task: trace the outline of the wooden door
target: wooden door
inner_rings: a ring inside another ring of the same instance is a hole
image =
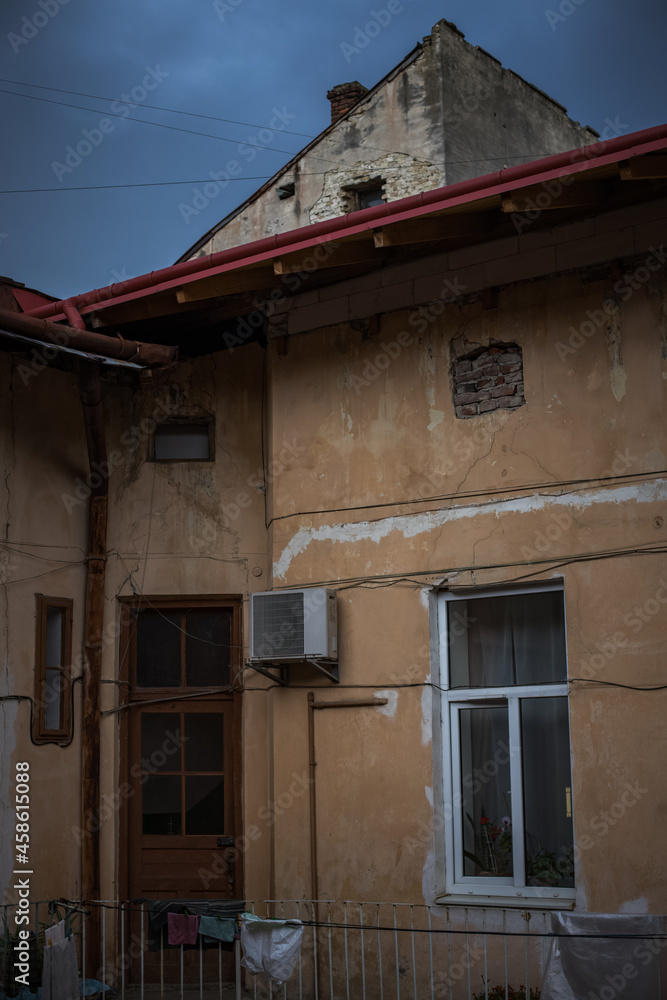
[[[229,900],[241,897],[241,872],[236,849],[238,784],[236,773],[236,706],[231,682],[237,627],[234,607],[202,605],[187,608],[152,604],[148,609],[131,609],[127,649],[131,690],[128,709],[126,767],[128,792],[126,862],[128,899]],[[182,957],[185,982],[197,982],[200,974],[200,951],[176,948],[161,953],[144,950],[144,980],[159,982],[161,961],[166,982],[180,981]],[[204,982],[218,980],[218,949],[202,951]],[[128,923],[128,936],[135,953],[141,936],[141,915],[135,909]],[[231,954],[223,952],[223,979],[233,980]],[[130,973],[131,981],[138,981],[141,969],[140,955],[135,954]],[[148,914],[144,914],[144,934],[148,926]]]

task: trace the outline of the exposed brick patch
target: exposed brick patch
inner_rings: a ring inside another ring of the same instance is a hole
[[[453,400],[457,418],[465,419],[499,409],[510,409],[523,405],[525,401],[523,377],[523,363],[521,347],[514,343],[496,344],[487,348],[480,348],[454,361],[452,367],[452,378]]]

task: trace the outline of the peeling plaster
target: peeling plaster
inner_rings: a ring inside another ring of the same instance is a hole
[[[421,703],[422,719],[421,717],[422,746],[428,746],[432,741],[432,697],[433,693],[431,687],[423,686],[421,698]],[[431,681],[430,673],[427,679],[427,683]]]
[[[442,423],[445,415],[443,411],[430,408],[429,411],[430,422],[427,428],[430,431]]]
[[[646,897],[641,897],[632,901],[628,901],[620,905],[618,912],[624,914],[640,914],[645,915],[649,914],[649,904]]]
[[[621,352],[621,341],[620,312],[617,307],[610,315],[606,333],[607,348],[610,356],[610,377],[612,392],[617,402],[621,401],[626,393],[626,377]]]
[[[398,699],[398,691],[394,690],[379,690],[375,692],[376,697],[381,698],[387,698],[389,704],[376,707],[376,711],[392,719],[396,715]]]
[[[425,794],[430,806],[433,811],[434,808],[434,799],[433,788],[430,786],[425,786]]]
[[[667,481],[661,479],[651,483],[643,483],[591,491],[587,496],[578,492],[555,495],[536,494],[529,496],[443,509],[412,515],[391,516],[371,522],[367,521],[299,528],[273,565],[274,579],[284,579],[294,559],[316,541],[326,541],[343,544],[352,544],[362,541],[379,542],[394,532],[400,532],[404,539],[413,538],[462,519],[488,514],[498,517],[509,514],[551,510],[555,508],[589,508],[599,505],[615,504],[631,502],[650,503],[667,500]]]

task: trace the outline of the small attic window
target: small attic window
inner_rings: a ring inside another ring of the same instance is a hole
[[[276,187],[276,192],[279,200],[284,200],[294,196],[295,194],[295,182],[286,182]]]
[[[356,211],[386,204],[385,190],[386,182],[384,178],[376,176],[372,179],[344,186],[342,189],[343,208],[345,212]]]
[[[371,188],[363,190],[357,192],[357,197],[359,209],[364,209],[385,204],[385,199],[383,195],[383,186]]]
[[[154,433],[153,448],[153,461],[212,461],[211,430],[209,424],[201,422],[195,423],[187,423],[167,423],[157,426]]]

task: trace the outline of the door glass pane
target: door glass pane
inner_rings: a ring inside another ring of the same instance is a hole
[[[137,687],[179,687],[181,683],[180,671],[181,649],[180,613],[166,610],[159,612],[151,609],[139,611],[137,618],[137,637],[136,646],[137,668]]]
[[[567,697],[544,697],[521,700],[521,724],[523,759],[524,806],[527,885],[536,885],[570,887],[574,885],[573,855],[573,828],[571,814],[571,780]]]
[[[495,687],[559,682],[566,680],[565,640],[563,598],[561,591],[555,591],[448,602],[448,637],[451,687]]]
[[[185,716],[184,722],[185,728],[185,770],[189,772],[206,771],[213,771],[220,772],[224,770],[223,719],[223,713],[194,713]]]
[[[62,677],[61,671],[47,668],[45,672],[45,681],[44,690],[45,708],[44,712],[45,728],[48,730],[58,730],[62,727],[61,714],[61,699]]]
[[[147,835],[175,835],[181,833],[181,778],[177,776],[149,776],[142,788],[142,811],[143,833]]]
[[[224,778],[220,776],[185,776],[186,829],[186,834],[224,834]]]
[[[225,609],[189,610],[186,615],[186,686],[224,686],[230,684],[231,610]]]
[[[512,824],[508,712],[505,706],[460,709],[461,790],[463,801],[461,820],[463,833],[464,865],[463,870],[464,876],[511,876],[513,871],[512,856]]]
[[[62,652],[65,609],[60,607],[52,606],[48,606],[46,610],[46,627],[45,660],[47,667],[52,667],[63,666],[62,661],[63,657]]]
[[[156,773],[161,771],[172,772],[181,770],[181,748],[180,713],[143,713],[141,719],[141,770],[145,772]]]

